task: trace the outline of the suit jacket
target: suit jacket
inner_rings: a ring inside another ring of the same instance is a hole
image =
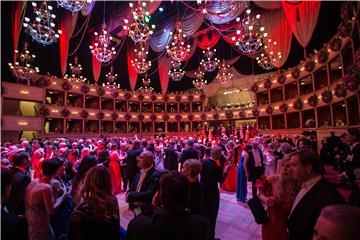
[[[178,171],[178,164],[176,151],[174,147],[173,146],[169,146],[165,151],[164,168],[171,171],[174,170]]]
[[[137,186],[140,179],[140,173],[138,173],[135,177],[134,183],[130,188],[129,192],[127,196],[127,200],[129,203],[130,208],[135,208],[133,207],[141,206],[140,207],[143,213],[150,209],[152,200],[153,197],[158,190],[159,188],[159,173],[154,167],[150,169],[150,170],[145,177],[142,183],[141,188],[139,192],[136,191]]]
[[[99,153],[97,157],[98,159],[98,163],[102,163],[105,165],[103,166],[109,167],[110,154],[109,153],[105,148],[104,150]]]
[[[334,204],[340,204],[345,203],[344,199],[339,193],[334,186],[329,183],[326,179],[322,179],[314,185],[304,196],[297,205],[290,215],[287,222],[290,238],[294,240],[311,240],[313,235],[313,230],[316,223],[317,219],[320,214],[321,210],[326,206]]]
[[[11,179],[11,190],[9,198],[7,201],[7,206],[9,210],[9,212],[14,214],[21,215],[25,215],[25,196],[27,187],[30,183],[31,182],[31,178],[24,172],[17,168],[12,168],[10,169]]]
[[[188,148],[186,148],[182,153],[180,160],[181,163],[184,163],[186,160],[191,159],[199,159],[199,152],[192,147]]]
[[[212,159],[207,159],[203,161],[202,160],[201,180],[200,182],[202,186],[204,195],[204,201],[207,201],[213,199],[218,199],[219,197],[219,192],[218,183],[222,183],[225,181],[226,175],[223,171],[221,167],[217,166],[216,162]]]
[[[138,166],[137,165],[137,158],[141,153],[142,151],[139,149],[131,149],[127,154],[127,163],[126,168],[127,172],[127,176],[130,178],[134,177],[136,174],[140,172],[140,170]]]
[[[27,240],[28,238],[28,228],[26,218],[23,216],[21,217],[14,214],[9,214],[6,210],[5,212],[4,206],[2,206],[1,211],[1,228],[3,229],[1,232],[1,239],[6,240],[10,239],[23,240]]]

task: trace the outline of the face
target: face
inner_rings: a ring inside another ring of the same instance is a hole
[[[293,155],[290,160],[290,169],[289,167],[290,173],[294,179],[301,181],[304,181],[308,175],[309,173],[309,168],[305,166],[304,167],[301,163],[298,155]]]
[[[181,169],[181,172],[184,176],[189,177],[191,172],[191,171],[190,167],[183,165]]]
[[[282,170],[281,174],[283,178],[290,179],[292,176],[290,168],[291,168],[291,165],[289,160],[285,161],[282,165]]]
[[[337,227],[337,225],[320,215],[317,221],[314,229],[313,240],[331,240],[342,239],[346,239],[342,230]]]
[[[137,164],[139,168],[144,169],[148,167],[149,167],[150,163],[150,161],[149,157],[145,156],[147,155],[143,153],[137,158]]]

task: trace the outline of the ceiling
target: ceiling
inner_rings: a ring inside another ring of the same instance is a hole
[[[337,31],[337,26],[341,22],[340,15],[340,6],[342,2],[336,2],[322,1],[321,4],[318,22],[311,40],[306,51],[310,52],[314,49],[320,49]],[[47,47],[32,41],[30,37],[23,31],[20,33],[19,47],[24,40],[30,42],[30,51],[38,56],[34,65],[39,67],[42,74],[48,73],[51,75],[60,76],[59,50],[59,42],[58,42]],[[5,2],[1,1],[1,27],[3,31],[1,32],[2,54],[2,80],[12,80],[12,76],[7,64],[11,61],[13,52],[12,27],[12,14],[14,6],[14,2]],[[88,79],[93,79],[92,72],[91,54],[89,48],[89,34],[87,30],[82,37],[82,33],[70,40],[69,53],[73,53],[79,44],[79,47],[73,56],[78,55],[79,61],[83,67],[83,75]],[[88,29],[92,29],[102,23],[104,14],[104,3],[106,11],[105,16],[112,16],[116,10],[128,5],[128,2],[120,1],[108,1],[104,2],[96,1],[90,19]],[[152,23],[158,25],[173,16],[177,16],[183,12],[188,6],[181,2],[173,1],[163,1],[160,5],[165,11],[156,10],[151,16]],[[126,49],[132,42],[129,37],[125,42],[113,64],[115,70],[119,76],[119,81],[122,89],[130,89],[126,57]],[[236,70],[241,73],[247,75],[254,73],[259,74],[268,72],[257,65],[256,61],[244,55],[233,65]],[[282,69],[286,69],[299,63],[303,58],[303,50],[293,35],[290,54]],[[240,55],[238,52],[234,51],[230,45],[221,39],[216,46],[218,53],[218,57],[228,59]],[[168,91],[184,91],[193,88],[192,79],[185,76],[180,82],[169,81]],[[149,72],[153,73],[150,77],[152,81],[151,85],[158,92],[162,91],[157,70],[157,61],[154,61]],[[198,48],[195,53],[186,64],[185,70],[190,71],[196,69],[202,56],[202,50]],[[86,18],[79,13],[78,21],[74,32],[77,32],[83,24]],[[101,72],[99,82],[105,81],[105,75],[109,70],[111,66],[103,66]],[[56,2],[52,2],[57,19],[66,10],[56,7]],[[206,73],[205,77],[210,84],[215,77],[217,72]],[[157,54],[149,48],[149,55],[148,59],[153,60],[157,58]],[[31,15],[30,3],[26,11],[26,16]],[[116,36],[116,33],[122,29],[120,28],[113,30],[112,35]],[[189,2],[185,4],[196,6],[196,2]],[[200,29],[207,27],[206,19]],[[141,84],[138,78],[136,89],[140,87]],[[251,3],[252,8],[256,8],[255,4]],[[72,62],[71,56],[68,61]]]

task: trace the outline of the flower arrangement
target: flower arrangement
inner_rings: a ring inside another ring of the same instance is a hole
[[[68,109],[64,108],[61,112],[61,116],[63,116],[65,118],[69,117],[71,113]]]
[[[333,96],[331,91],[330,90],[326,90],[321,93],[322,99],[323,102],[326,103],[330,103],[331,101]]]
[[[317,56],[319,64],[320,63],[325,63],[328,59],[328,55],[329,55],[327,50],[324,48],[322,49],[318,52],[318,56]]]
[[[299,68],[295,67],[296,68],[292,68],[291,71],[291,75],[294,79],[298,79],[300,75],[300,71]]]
[[[271,105],[268,105],[266,109],[265,110],[266,113],[268,114],[272,114],[273,113],[273,109]]]
[[[143,101],[144,99],[144,95],[141,93],[140,93],[137,98],[138,98],[139,101]]]
[[[308,101],[307,99],[309,105],[313,107],[314,107],[316,106],[318,102],[318,98],[317,95],[313,94],[315,95],[311,95],[308,99]]]
[[[104,95],[105,95],[105,91],[104,87],[100,86],[97,88],[97,93],[100,97]]]
[[[348,20],[350,20],[353,16],[354,14],[353,13],[354,9],[353,11],[353,6],[350,2],[346,2],[341,5],[340,14],[341,19]]]
[[[255,187],[261,191],[265,196],[270,196],[272,191],[272,184],[268,181],[266,176],[263,176],[256,180]]]
[[[89,114],[87,110],[83,109],[85,110],[82,110],[82,112],[80,114],[83,119],[84,119],[88,118]]]
[[[239,117],[241,118],[245,118],[246,116],[246,112],[242,110],[242,111],[239,112]]]
[[[131,114],[130,113],[126,113],[124,116],[125,120],[128,121],[132,118]]]
[[[157,99],[156,95],[151,95],[151,97],[150,97],[152,101],[156,101]]]
[[[334,91],[335,96],[339,98],[345,97],[347,94],[346,87],[344,83],[340,83],[336,85]]]
[[[129,92],[126,92],[124,96],[125,100],[130,100],[132,96],[133,95]]]
[[[340,24],[338,28],[340,36],[343,38],[347,37],[351,34],[352,26],[351,22],[346,20],[341,23]]]
[[[117,90],[113,90],[111,93],[111,95],[115,98],[117,98],[119,95],[119,91]]]
[[[113,112],[111,116],[112,120],[116,120],[118,118],[118,114],[115,112]]]
[[[253,92],[257,92],[259,89],[258,85],[255,83],[251,86],[250,90]]]
[[[207,117],[205,113],[202,113],[200,116],[201,120],[204,121],[205,121]]]
[[[175,100],[178,102],[180,102],[182,98],[180,95],[176,95]]]
[[[329,47],[331,51],[336,52],[334,51],[339,51],[341,49],[342,41],[339,37],[334,37],[336,38],[331,39],[329,43]]]
[[[293,104],[294,109],[297,110],[301,110],[303,107],[303,103],[304,105],[303,101],[299,98],[295,100]]]
[[[182,117],[179,113],[177,116],[176,114],[176,118],[175,116],[176,121],[181,121]]]
[[[264,82],[264,88],[269,89],[271,87],[272,83],[270,78],[267,78]]]
[[[98,112],[96,116],[97,116],[97,119],[102,120],[104,119],[105,115],[104,113],[100,111],[101,112]]]
[[[255,107],[252,111],[252,115],[255,117],[257,117],[259,114],[260,113],[258,109],[256,108]]]
[[[48,107],[44,105],[40,107],[39,111],[39,115],[43,117],[50,115],[50,111]]]
[[[225,116],[228,120],[229,119],[233,118],[233,112],[231,110],[227,110],[226,112],[225,110]]]
[[[203,101],[207,100],[206,99],[206,95],[202,93],[200,96],[200,100]]]
[[[315,121],[314,119],[308,119],[307,121],[306,119],[305,126],[305,127],[310,128],[314,128],[316,126]]]
[[[43,76],[41,77],[36,81],[36,85],[40,87],[49,87],[51,84],[51,79],[47,76]]]
[[[156,114],[152,114],[150,117],[151,121],[156,121],[157,117],[157,115]]]
[[[139,121],[143,121],[144,119],[144,115],[142,114],[138,114],[137,118],[138,118]]]
[[[347,69],[347,73],[343,79],[343,81],[347,89],[351,91],[356,91],[358,88],[360,84],[360,50],[357,50],[355,53],[355,61],[354,65],[352,65]]]
[[[288,104],[284,103],[283,103],[279,106],[279,110],[284,113],[285,111],[286,113],[289,107]]]
[[[168,95],[164,95],[163,97],[163,101],[168,102],[169,100],[169,96]]]
[[[188,97],[188,101],[192,102],[194,99],[193,95],[189,95]]]
[[[168,114],[164,114],[162,118],[163,118],[164,121],[168,121],[169,119],[169,115]]]
[[[191,112],[188,116],[188,118],[191,122],[194,118],[194,116]]]
[[[315,62],[312,60],[310,59],[306,61],[304,67],[307,72],[311,72],[314,68],[315,66]]]
[[[64,91],[70,91],[72,88],[72,86],[69,81],[64,81],[62,85],[61,85]]]
[[[214,120],[218,120],[219,118],[219,114],[217,113],[213,113],[213,118]]]
[[[90,87],[86,84],[82,84],[80,88],[80,91],[85,94],[88,94],[90,91]]]
[[[277,78],[277,82],[280,84],[284,84],[286,80],[286,76],[285,75],[281,73],[282,74],[279,74]]]

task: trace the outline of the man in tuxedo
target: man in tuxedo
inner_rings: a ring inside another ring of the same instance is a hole
[[[129,191],[126,197],[126,200],[129,204],[130,210],[131,208],[136,216],[142,213],[146,214],[150,212],[151,205],[152,199],[158,189],[159,173],[154,167],[154,156],[152,152],[148,151],[143,151],[138,158],[138,165],[141,170],[135,177],[134,182]]]
[[[194,149],[193,144],[194,146],[194,143],[192,139],[189,139],[187,142],[187,148],[182,152],[180,160],[181,165],[180,168],[182,168],[182,165],[186,160],[191,159],[199,159],[199,153],[198,151]]]
[[[333,185],[332,185],[325,179],[321,176],[322,168],[320,159],[316,153],[307,149],[303,149],[292,154],[290,160],[290,170],[294,178],[300,181],[302,184],[301,188],[295,199],[287,222],[290,239],[308,240],[312,239],[313,232],[316,221],[319,216],[322,209],[327,205],[344,203],[344,199],[338,192]]]
[[[165,151],[164,166],[164,168],[170,171],[174,170],[177,171],[178,171],[178,163],[177,158],[178,158],[175,147],[175,141],[171,139],[170,144]]]
[[[140,170],[137,163],[137,159],[140,155],[142,151],[140,148],[140,142],[139,140],[135,140],[132,148],[128,153],[127,155],[127,159],[126,172],[129,184],[129,188],[130,187],[134,184],[134,176],[140,172]]]
[[[98,163],[103,165],[108,168],[109,167],[110,155],[108,151],[105,147],[105,143],[102,141],[98,141],[97,144],[97,150],[96,155],[98,159]]]

